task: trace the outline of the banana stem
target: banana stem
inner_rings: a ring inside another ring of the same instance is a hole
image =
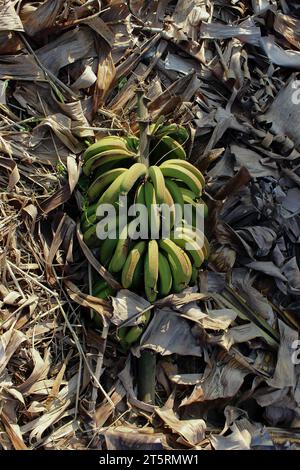
[[[137,110],[139,126],[140,133],[139,154],[139,162],[143,163],[149,167],[149,117],[147,105],[147,99],[144,94],[143,90],[139,89],[137,92]]]
[[[138,398],[145,403],[155,405],[155,393],[156,371],[156,355],[153,351],[149,350],[141,350],[141,356],[138,361]]]

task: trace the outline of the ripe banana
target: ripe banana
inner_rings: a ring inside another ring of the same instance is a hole
[[[148,249],[145,257],[144,270],[145,293],[149,302],[154,302],[157,297],[157,285],[159,269],[159,256],[158,245],[156,240],[150,240],[148,244]]]
[[[168,260],[170,264],[171,269],[173,278],[173,287],[175,292],[181,292],[189,284],[192,274],[192,266],[190,261],[188,257],[184,251],[170,239],[164,239],[159,242],[160,248],[167,253]]]
[[[148,171],[148,169],[145,164],[141,163],[135,163],[128,169],[126,171],[122,180],[121,186],[120,187],[120,191],[121,195],[127,195],[132,188],[139,179],[147,175]]]
[[[167,296],[170,292],[172,287],[172,275],[170,266],[167,258],[160,252],[159,253],[159,292],[162,297],[163,297]]]
[[[123,287],[129,289],[133,283],[134,275],[135,271],[140,260],[146,248],[146,241],[141,241],[136,244],[130,251],[125,262],[122,272],[122,283]]]
[[[145,196],[145,203],[148,211],[149,221],[149,231],[152,239],[159,239],[160,223],[160,218],[159,209],[157,204],[155,191],[154,187],[152,183],[147,180],[144,186]]]
[[[176,164],[172,164],[168,162],[166,162],[160,166],[162,172],[164,176],[176,179],[181,181],[195,193],[195,195],[200,197],[202,192],[202,185],[197,177],[189,170],[185,168],[181,167]]]
[[[164,177],[161,171],[161,169],[157,166],[150,166],[149,169],[149,177],[154,187],[156,195],[156,198],[157,204],[161,204],[164,202],[165,194],[165,190],[166,190]]]
[[[170,159],[161,164],[160,166],[168,166],[168,164],[175,165],[181,168],[185,168],[185,169],[190,171],[199,181],[201,185],[203,189],[205,185],[205,180],[203,175],[199,169],[197,168],[192,164],[186,160]]]
[[[92,202],[97,199],[107,186],[113,182],[117,177],[125,173],[126,169],[124,168],[115,168],[117,169],[112,169],[108,171],[97,177],[89,187],[87,193],[88,199],[89,197],[90,202]]]
[[[110,262],[108,269],[110,272],[115,273],[121,271],[126,261],[128,254],[130,242],[130,238],[128,236],[128,226],[126,225],[121,232],[120,237],[118,240],[115,251]]]
[[[102,138],[98,141],[93,144],[86,149],[83,155],[83,161],[86,162],[92,157],[97,154],[105,152],[108,150],[128,150],[128,145],[125,139],[121,137],[117,136],[107,136]]]

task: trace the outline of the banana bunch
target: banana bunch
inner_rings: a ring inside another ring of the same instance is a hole
[[[207,208],[202,198],[205,182],[203,175],[196,167],[186,160],[186,154],[183,146],[189,137],[188,131],[181,125],[159,123],[150,126],[151,139],[149,157],[149,166],[139,161],[139,140],[137,136],[117,137],[106,136],[86,149],[83,158],[83,172],[85,180],[85,193],[86,201],[81,221],[84,242],[94,251],[100,262],[104,266],[120,281],[123,287],[139,293],[143,291],[150,302],[174,292],[178,293],[188,286],[195,284],[197,277],[197,270],[209,256],[209,245],[204,233],[197,229],[197,217],[199,212],[206,214]],[[146,207],[148,231],[145,236],[136,237],[134,219],[122,220],[120,196],[126,197],[127,207],[135,203],[141,204]],[[130,328],[120,329],[118,333],[124,344],[130,344],[138,338],[149,319],[149,315],[145,315],[139,325]],[[110,219],[97,215],[103,204],[110,204],[115,208],[114,223],[118,236],[110,236]],[[105,299],[113,293],[110,287],[98,281],[94,289],[95,295]],[[163,232],[165,217],[162,207],[169,207],[169,234],[167,239]],[[107,238],[101,240],[98,235],[99,223],[108,234]],[[192,209],[192,218],[185,221],[185,208],[188,204]]]

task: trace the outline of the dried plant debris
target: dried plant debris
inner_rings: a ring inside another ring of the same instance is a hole
[[[0,449],[283,449],[299,449],[300,401],[299,331],[300,327],[300,140],[299,118],[300,94],[300,9],[297,1],[261,0],[228,2],[224,0],[124,1],[26,1],[0,0],[0,405]],[[91,275],[98,271],[116,290],[120,288],[84,243],[78,228],[78,215],[84,203],[77,185],[81,169],[81,155],[87,144],[107,134],[118,135],[137,131],[136,96],[141,87],[146,96],[151,120],[165,117],[190,127],[191,137],[186,146],[189,159],[206,174],[207,189],[204,197],[209,207],[208,234],[212,246],[209,266],[199,274],[199,291],[190,289],[153,304],[123,289],[106,302],[91,295]],[[155,403],[144,403],[138,393],[138,363],[146,350],[155,356]],[[143,313],[148,310],[152,317],[139,341],[126,351],[118,342],[118,327],[140,324]]]

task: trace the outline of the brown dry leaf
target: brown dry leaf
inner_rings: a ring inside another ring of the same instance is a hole
[[[155,410],[157,414],[170,429],[175,433],[180,435],[183,439],[183,443],[189,447],[193,447],[198,445],[204,440],[205,436],[206,424],[204,420],[200,419],[180,420],[169,406],[166,406],[162,408],[156,408]]]
[[[64,0],[47,0],[39,5],[38,3],[36,8],[33,4],[24,5],[20,12],[20,17],[22,21],[24,28],[26,32],[29,36],[33,36],[37,33],[53,26],[58,15],[64,3]]]
[[[9,0],[0,0],[0,8],[1,12],[0,23],[0,31],[24,31],[23,25],[14,7],[16,2]]]
[[[152,319],[141,339],[140,344],[140,348],[134,353],[139,355],[139,350],[144,349],[152,349],[157,353],[163,355],[178,354],[183,356],[188,355],[201,357],[203,353],[202,347],[197,338],[193,336],[189,323],[171,310],[166,308],[164,309],[156,310]]]

